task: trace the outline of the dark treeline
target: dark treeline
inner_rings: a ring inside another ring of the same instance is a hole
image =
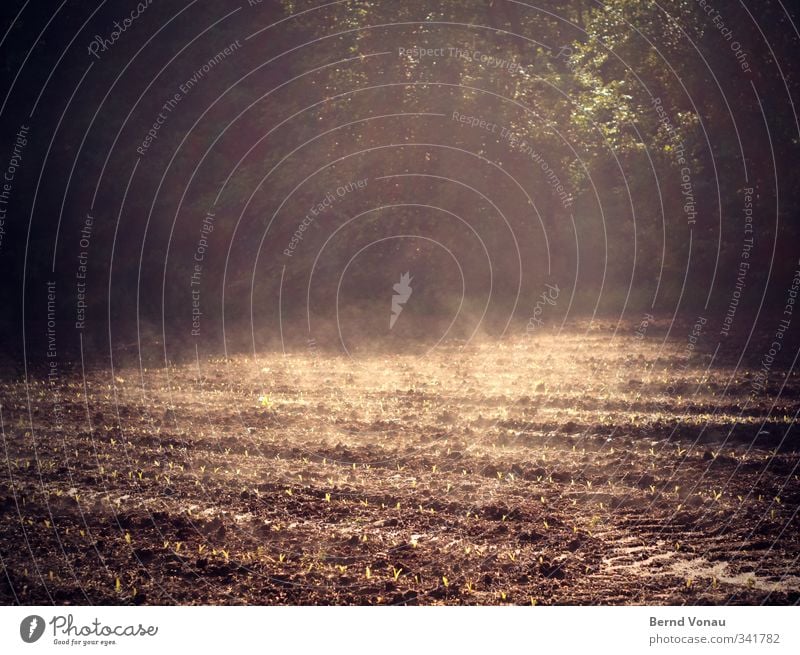
[[[65,5],[60,11],[3,2],[3,110],[0,163],[4,173],[14,169],[5,192],[0,256],[3,347],[8,353],[22,353],[24,311],[29,362],[46,361],[49,337],[72,359],[82,338],[86,352],[100,356],[145,342],[158,359],[162,338],[172,350],[275,345],[283,319],[284,340],[305,343],[307,315],[374,332],[387,329],[392,286],[405,271],[413,275],[415,315],[447,322],[460,307],[454,334],[468,334],[480,322],[484,332],[523,331],[544,291],[559,288],[546,320],[556,328],[564,317],[599,315],[638,323],[644,315],[706,319],[711,341],[747,338],[757,316],[759,332],[775,332],[798,265],[798,186],[793,178],[798,146],[798,35],[780,2],[728,3],[555,0],[534,6],[507,0],[477,1],[300,3],[298,2],[168,2]]]

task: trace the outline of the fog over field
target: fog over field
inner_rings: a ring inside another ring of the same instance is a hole
[[[7,0],[0,9],[0,116],[0,601],[7,605],[373,605],[796,605],[800,600],[800,448],[798,440],[800,327],[800,188],[795,182],[799,143],[796,8],[778,0],[743,3],[617,0],[382,2],[376,0],[33,3]]]

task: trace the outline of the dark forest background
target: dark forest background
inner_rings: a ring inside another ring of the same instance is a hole
[[[283,321],[285,340],[305,343],[307,313],[322,320],[339,314],[341,323],[377,332],[386,325],[392,286],[406,270],[416,277],[414,312],[422,318],[449,320],[465,294],[456,334],[468,334],[478,322],[485,333],[522,332],[546,283],[561,289],[548,327],[568,318],[597,316],[638,322],[644,312],[668,318],[707,316],[712,334],[720,331],[740,274],[745,233],[745,187],[753,188],[753,250],[730,338],[746,338],[756,319],[771,332],[798,266],[798,57],[797,8],[787,2],[719,3],[717,21],[695,0],[663,2],[566,0],[532,4],[506,1],[378,2],[265,2],[153,2],[98,60],[86,51],[95,35],[107,35],[136,3],[65,3],[40,3],[34,8],[6,0],[2,7],[2,124],[0,166],[4,171],[21,125],[31,129],[15,178],[0,253],[3,351],[21,354],[23,309],[30,360],[42,359],[46,348],[47,282],[55,281],[59,352],[75,353],[82,335],[85,351],[98,357],[140,342],[193,353],[196,342],[209,349],[274,347]],[[239,46],[182,96],[143,155],[136,152],[167,100],[206,63],[237,40]],[[205,216],[215,214],[202,265],[200,335],[192,336],[192,271]],[[363,179],[367,187],[345,194],[309,226],[290,258],[284,252],[308,210],[344,184]],[[453,121],[453,111],[501,126],[532,147],[553,174],[499,134]],[[75,329],[80,252],[87,251],[86,326]],[[485,61],[455,56],[415,57],[403,51],[417,47],[482,53]],[[696,214],[688,216],[677,152],[685,153]],[[87,213],[95,218],[89,246],[79,245]],[[553,189],[555,175],[570,196],[568,203]]]

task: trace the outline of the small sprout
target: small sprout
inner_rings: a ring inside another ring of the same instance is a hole
[[[367,566],[365,570],[365,578],[367,579],[371,579],[372,575],[372,573],[369,566]]]
[[[122,589],[122,585],[120,580],[121,579],[117,577],[115,580],[115,589],[116,593],[121,593]]]
[[[279,563],[284,563],[286,559],[286,554],[284,553],[280,553],[279,556]]]
[[[126,542],[129,544],[131,544],[131,536],[129,532],[126,532],[124,537]]]
[[[326,493],[325,496],[325,501],[327,502],[331,502],[331,495],[330,493]]]
[[[446,576],[442,576],[442,580],[443,584],[445,587],[449,587],[449,582],[447,577]]]
[[[402,573],[403,569],[401,568],[392,567],[393,577],[393,578],[396,583],[398,579]]]

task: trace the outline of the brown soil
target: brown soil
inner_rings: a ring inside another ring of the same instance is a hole
[[[800,380],[792,374],[776,404],[772,396],[752,399],[749,373],[683,358],[681,346],[578,334],[471,346],[448,345],[428,355],[330,356],[312,352],[207,360],[188,366],[143,370],[128,367],[63,377],[59,384],[6,382],[1,388],[5,474],[0,481],[0,603],[257,604],[461,604],[798,603],[799,508],[798,441],[792,418],[799,408]]]

